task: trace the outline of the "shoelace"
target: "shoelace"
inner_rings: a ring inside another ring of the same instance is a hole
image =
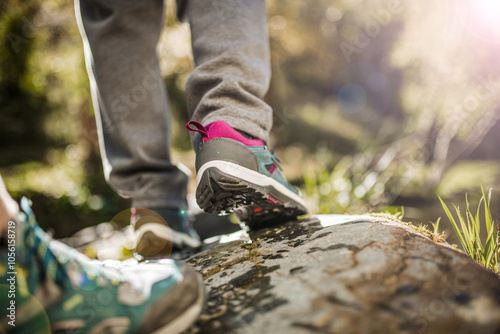
[[[282,161],[281,159],[276,156],[274,151],[270,151],[272,160],[273,160],[273,163],[282,173],[283,169],[280,164]]]
[[[53,241],[38,225],[31,207],[31,201],[24,197],[21,200],[21,208],[24,213],[27,225],[24,233],[24,237],[26,249],[25,263],[30,265],[34,257],[40,260],[42,265],[41,271],[45,278],[52,281],[61,286],[65,286],[70,281],[79,286],[98,286],[90,283],[95,283],[97,277],[103,277],[108,279],[114,284],[118,284],[125,279],[120,273],[101,266],[92,265],[90,260],[75,250],[61,244],[60,246]],[[75,266],[70,270],[74,270],[79,274],[71,279],[68,274],[69,268],[63,267],[69,263],[71,256],[74,260],[71,264]],[[55,254],[52,248],[65,247],[59,254]]]

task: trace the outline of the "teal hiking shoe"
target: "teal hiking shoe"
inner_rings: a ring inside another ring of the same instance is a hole
[[[205,126],[195,121],[189,121],[186,126],[191,131],[197,131],[200,135],[200,143],[196,149],[196,161],[197,179],[196,198],[200,207],[207,212],[225,213],[234,211],[241,221],[252,227],[257,227],[268,223],[292,220],[301,215],[307,214],[306,204],[298,190],[289,184],[281,172],[280,161],[267,147],[262,140],[248,138],[223,121],[218,121]]]
[[[202,311],[205,301],[204,286],[200,275],[186,265],[170,260],[162,260],[145,263],[138,263],[134,260],[121,261],[103,261],[91,260],[75,250],[57,241],[51,239],[37,224],[27,199],[23,198],[21,202],[22,212],[13,229],[9,225],[8,236],[2,236],[0,252],[0,273],[2,296],[0,304],[2,315],[7,309],[7,314],[0,318],[0,332],[17,333],[180,333],[189,327],[198,317]]]
[[[172,251],[178,251],[186,249],[195,249],[201,246],[201,241],[199,236],[193,226],[190,218],[186,211],[182,209],[156,208],[158,209],[138,208],[132,208],[131,223],[134,229],[135,245],[135,251],[143,256],[147,258],[161,258],[170,257]]]

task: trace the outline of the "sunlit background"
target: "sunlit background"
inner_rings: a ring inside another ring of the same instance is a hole
[[[386,210],[387,206],[404,206],[406,219],[426,223],[444,215],[437,199],[437,194],[457,204],[463,203],[466,191],[473,202],[478,199],[481,185],[495,190],[492,201],[494,218],[500,217],[500,148],[500,129],[498,104],[500,97],[500,2],[493,0],[390,1],[334,0],[268,0],[268,10],[273,72],[273,79],[267,100],[275,112],[272,145],[282,159],[285,173],[303,192],[313,213],[361,213]],[[75,22],[72,0],[5,0],[0,3],[0,169],[8,188],[16,198],[24,195],[32,198],[42,226],[53,229],[57,237],[67,236],[84,227],[108,220],[130,204],[119,197],[104,183],[80,37]],[[192,68],[189,26],[176,22],[174,1],[167,1],[165,28],[159,47],[162,68],[175,119],[174,137],[176,161],[193,168],[194,158],[184,125],[187,121],[184,92],[185,82]]]

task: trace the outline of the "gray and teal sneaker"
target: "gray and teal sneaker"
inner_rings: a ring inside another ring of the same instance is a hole
[[[132,208],[131,223],[134,229],[134,234],[136,243],[135,248],[136,252],[148,258],[160,258],[169,257],[173,251],[177,251],[189,248],[197,248],[201,246],[201,242],[199,236],[193,227],[186,210],[180,209],[158,208],[159,209],[136,208]]]
[[[8,312],[0,320],[0,332],[20,333],[179,333],[188,328],[198,317],[202,311],[205,301],[204,286],[200,275],[186,265],[170,260],[142,263],[132,260],[123,262],[91,260],[75,250],[59,242],[52,240],[37,224],[27,199],[23,198],[20,205],[24,212],[19,215],[15,228],[2,238],[0,252],[0,273],[1,313]]]
[[[234,211],[240,219],[251,227],[256,227],[267,223],[291,220],[307,213],[306,205],[299,191],[289,184],[281,172],[280,161],[267,147],[262,140],[248,138],[223,121],[218,121],[205,126],[195,121],[189,121],[186,126],[191,131],[197,131],[200,135],[200,143],[196,149],[196,161],[197,179],[196,198],[199,206],[207,212],[213,212],[222,213]]]

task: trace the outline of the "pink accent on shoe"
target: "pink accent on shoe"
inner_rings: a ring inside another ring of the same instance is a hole
[[[266,202],[274,204],[283,204],[283,203],[269,194],[268,195],[268,199],[267,197]]]
[[[277,169],[275,165],[272,165],[269,169],[269,173],[272,175],[276,170]]]
[[[196,121],[190,121],[186,124],[186,128],[190,131],[194,131],[200,133],[202,138],[203,144],[215,138],[227,138],[235,140],[247,146],[265,146],[264,142],[259,139],[251,139],[247,138],[223,121],[217,121],[209,124],[205,127],[200,123]]]

